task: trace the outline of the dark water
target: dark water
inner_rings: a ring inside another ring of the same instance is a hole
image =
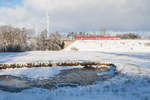
[[[12,92],[19,92],[25,89],[28,89],[32,87],[33,85],[34,84],[25,78],[21,78],[14,76],[7,75],[3,75],[1,76],[0,77],[0,90]]]
[[[103,78],[107,76],[102,76],[100,77],[96,74],[103,71],[107,71],[106,68],[102,70],[103,69],[87,68],[89,69],[85,68],[79,69],[81,68],[77,68],[75,69],[63,70],[60,74],[56,76],[51,79],[41,80],[35,80],[24,77],[19,77],[7,75],[1,75],[0,78],[0,90],[1,90],[9,92],[20,92],[26,89],[30,89],[34,88],[34,87],[47,89],[52,90],[62,87],[72,87],[83,86],[90,85],[94,83],[99,79],[105,79]]]

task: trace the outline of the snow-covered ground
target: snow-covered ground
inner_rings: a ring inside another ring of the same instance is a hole
[[[110,51],[113,52],[149,52],[150,48],[150,40],[78,40],[76,41],[71,45],[66,48],[65,47],[65,51],[68,51],[76,49],[76,50],[81,51],[95,51],[110,52]]]
[[[78,51],[70,51],[66,50],[57,52],[37,52],[39,51],[20,53],[0,53],[0,63],[25,63],[32,62],[30,63],[46,62],[50,61],[54,62],[61,61],[96,61],[112,63],[116,65],[118,74],[112,78],[105,81],[99,81],[92,85],[74,88],[60,88],[56,90],[52,91],[44,89],[38,88],[28,89],[23,91],[19,93],[11,93],[5,92],[0,90],[0,100],[150,100],[150,52],[148,52],[144,47],[143,52],[137,52],[139,50],[138,48],[136,52],[126,52],[115,52],[110,50],[106,52],[101,52],[97,50],[97,48],[94,49],[96,50],[90,51],[82,51],[84,50]],[[59,71],[63,69],[63,68],[56,68],[52,67],[52,68],[36,68],[28,69],[30,68],[16,69],[10,69],[2,70],[0,71],[0,75],[7,75],[22,76],[26,76],[30,78],[34,78],[38,79],[51,77],[59,73]],[[89,49],[91,47],[96,47],[91,44],[91,46],[89,45]],[[84,47],[80,46],[81,47],[77,49],[81,49]],[[68,67],[64,67],[65,70],[65,68],[69,68]]]
[[[50,78],[55,76],[59,74],[61,70],[65,70],[75,68],[81,68],[84,66],[75,66],[71,67],[69,66],[59,67],[56,66],[52,67],[48,67],[34,68],[20,68],[10,69],[4,70],[6,69],[0,70],[0,75],[10,75],[20,77],[25,77],[31,79],[35,79],[39,80],[50,79]]]
[[[90,52],[75,52],[71,51],[63,52],[65,51],[62,51],[58,52],[36,52],[14,53],[6,53],[6,57],[5,55],[4,57],[5,53],[0,53],[0,59],[1,63],[16,63],[17,61],[21,62],[25,62],[24,63],[29,61],[36,62],[48,60],[58,61],[60,60],[65,61],[69,60],[88,61],[98,61],[111,62],[117,65],[117,69],[121,74],[118,75],[114,77],[113,78],[103,82],[98,82],[94,85],[82,87],[72,88],[61,88],[53,91],[37,88],[25,90],[19,93],[10,93],[2,91],[0,91],[0,100],[29,100],[27,99],[34,100],[67,100],[77,100],[75,99],[82,100],[100,100],[98,99],[109,100],[149,100],[150,98],[150,79],[149,81],[150,75],[150,53],[118,53],[94,52],[96,51]],[[58,71],[62,69],[52,68],[42,68],[32,69],[25,68],[21,69],[13,69],[1,70],[0,73],[2,75],[10,75],[19,76],[26,75],[31,78],[44,78],[51,77],[60,72]]]

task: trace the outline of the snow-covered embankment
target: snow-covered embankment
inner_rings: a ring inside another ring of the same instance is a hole
[[[72,50],[81,51],[94,51],[109,52],[149,52],[150,48],[150,40],[78,40],[76,41],[72,44],[63,50],[66,51],[72,51],[70,50],[74,51]]]

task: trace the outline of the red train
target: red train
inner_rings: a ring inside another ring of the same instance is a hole
[[[77,36],[76,39],[79,40],[90,40],[103,39],[111,39],[109,40],[114,39],[121,39],[121,37],[117,36]]]

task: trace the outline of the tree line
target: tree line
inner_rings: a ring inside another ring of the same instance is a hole
[[[62,39],[61,41],[61,34],[60,36],[59,32],[53,33],[50,35],[49,36],[46,30],[45,30],[41,32],[38,36],[32,36],[28,34],[29,32],[29,30],[24,28],[17,28],[10,26],[0,26],[0,52],[21,52],[26,51],[39,50],[41,51],[50,50],[54,51],[52,50],[59,50],[63,49],[63,45],[64,46]]]
[[[24,28],[17,28],[7,25],[5,26],[0,26],[0,52],[15,52],[32,51],[47,51],[45,50],[51,51],[55,51],[60,50],[64,48],[64,45],[63,40],[75,40],[76,38],[76,36],[101,36],[98,34],[92,34],[84,32],[78,32],[80,33],[72,32],[71,32],[67,34],[62,35],[58,33],[60,32],[51,33],[49,36],[46,30],[42,31],[39,35],[35,36],[34,36],[30,34],[32,30]],[[122,34],[116,35],[121,37],[121,39],[142,39],[142,36],[139,35],[134,33],[125,33],[127,34]],[[146,38],[149,39],[150,39],[150,37]]]
[[[70,39],[73,40],[78,36],[110,36],[110,34],[109,33],[101,34],[97,34],[84,32],[74,33],[76,32],[71,32],[65,36],[66,39]],[[115,36],[120,36],[122,40],[123,39],[142,39],[144,38],[140,35],[135,33],[126,33],[122,34],[118,34]],[[150,36],[146,38],[146,39],[150,39]]]

